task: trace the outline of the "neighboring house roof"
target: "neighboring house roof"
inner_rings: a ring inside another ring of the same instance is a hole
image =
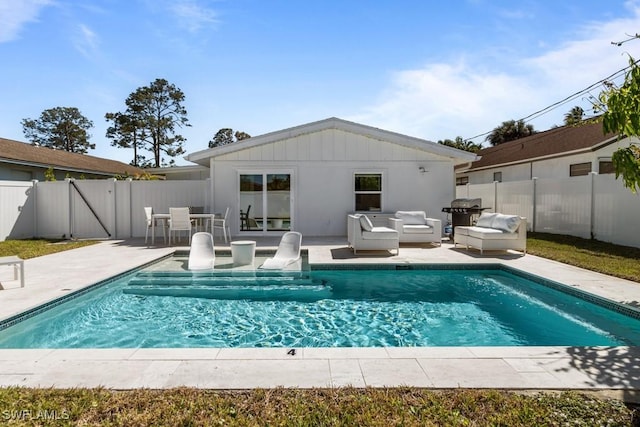
[[[476,158],[475,154],[460,150],[433,142],[340,119],[333,117],[327,119],[253,137],[237,142],[196,152],[186,156],[185,159],[209,167],[209,158],[221,155],[287,139],[295,138],[302,135],[331,129],[335,129],[360,135],[428,152],[452,159],[457,163],[472,161]]]
[[[56,169],[81,173],[87,173],[110,176],[127,174],[131,176],[144,173],[144,170],[118,161],[106,159],[78,153],[73,153],[62,150],[56,150],[44,147],[34,146],[30,144],[4,138],[0,138],[0,162],[32,166],[46,168],[52,167]]]
[[[468,165],[463,165],[456,168],[456,172],[464,172],[520,163],[581,153],[596,150],[617,140],[617,134],[604,134],[601,121],[593,123],[586,123],[575,126],[564,126],[537,133],[531,136],[504,143],[491,147],[485,148],[476,153],[481,158]]]

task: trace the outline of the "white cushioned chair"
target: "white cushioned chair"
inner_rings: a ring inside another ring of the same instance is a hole
[[[511,249],[521,251],[526,255],[526,218],[515,215],[506,215],[498,213],[493,213],[483,212],[477,221],[475,226],[456,226],[454,232],[454,248],[458,244],[479,249],[482,255],[484,250],[506,250]]]
[[[426,242],[441,245],[442,241],[442,225],[441,220],[427,217],[425,211],[397,211],[394,218],[388,218],[389,227],[399,232],[399,242]]]
[[[396,254],[399,254],[399,235],[397,231],[387,227],[374,227],[367,215],[358,214],[354,215],[348,215],[348,246],[353,249],[355,255],[358,250],[396,250]]]

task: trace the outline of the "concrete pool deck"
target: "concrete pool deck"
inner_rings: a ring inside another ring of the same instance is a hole
[[[182,386],[218,389],[270,388],[279,386],[300,388],[353,386],[360,387],[412,386],[438,389],[451,388],[552,389],[577,389],[615,392],[627,400],[634,400],[640,385],[640,347],[431,347],[389,348],[297,348],[294,355],[286,348],[110,349],[0,349],[0,386],[51,387],[164,388]],[[0,267],[0,319],[7,318],[65,294],[127,271],[184,248],[159,246],[148,248],[141,239],[122,241],[104,241],[92,246],[25,260],[26,286],[21,288],[10,267]],[[402,245],[398,256],[384,252],[353,255],[346,247],[345,238],[303,238],[303,248],[308,250],[309,264],[448,263],[502,263],[619,302],[637,307],[640,301],[640,283],[618,279],[533,256],[515,253],[466,251],[446,242],[440,247]],[[258,249],[274,249],[280,239],[258,239]],[[230,249],[216,240],[216,249]]]

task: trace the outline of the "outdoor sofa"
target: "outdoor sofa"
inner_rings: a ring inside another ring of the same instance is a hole
[[[483,212],[478,219],[475,226],[456,226],[454,230],[454,248],[458,245],[462,245],[469,249],[470,247],[479,249],[481,254],[486,250],[508,250],[510,249],[520,251],[526,254],[526,218],[515,215],[506,215],[499,213],[493,213]]]

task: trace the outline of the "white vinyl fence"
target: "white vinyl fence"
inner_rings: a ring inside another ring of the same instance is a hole
[[[190,206],[202,207],[207,211],[212,210],[209,180],[198,181],[66,180],[53,182],[22,182],[0,181],[0,240],[37,237],[46,238],[95,238],[118,239],[144,236],[146,227],[144,206],[152,206],[155,212],[168,213],[169,207]]]
[[[628,246],[640,247],[640,195],[633,193],[611,174],[599,175],[593,173],[589,175],[560,179],[534,179],[526,181],[506,182],[497,182],[486,184],[456,186],[456,198],[481,198],[483,207],[488,207],[491,211],[509,214],[517,214],[527,218],[528,228],[531,231],[570,235],[585,238],[592,238],[602,241]]]

